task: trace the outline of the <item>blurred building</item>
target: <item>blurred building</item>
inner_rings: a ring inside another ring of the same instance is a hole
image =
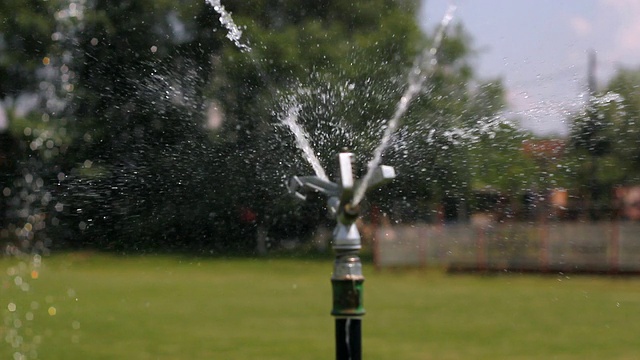
[[[632,220],[640,220],[640,186],[623,186],[615,188],[615,195],[619,210],[619,217],[623,219]]]

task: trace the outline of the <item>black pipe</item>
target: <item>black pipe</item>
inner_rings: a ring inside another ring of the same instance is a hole
[[[357,318],[336,318],[335,323],[336,360],[362,360],[361,324],[361,319]]]

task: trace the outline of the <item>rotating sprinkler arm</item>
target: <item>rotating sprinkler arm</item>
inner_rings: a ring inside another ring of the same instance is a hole
[[[337,197],[340,203],[345,204],[350,203],[353,197],[355,188],[360,185],[360,181],[354,181],[351,163],[352,153],[341,153],[339,158],[340,170],[339,184],[330,181],[316,176],[293,176],[287,185],[288,192],[302,200],[306,200],[308,192],[312,191],[321,193],[329,197],[330,201],[335,202],[330,198]],[[396,176],[394,168],[390,166],[381,165],[375,170],[367,190],[370,190],[387,183],[393,180]]]
[[[318,192],[328,196],[327,207],[331,217],[336,217],[340,204],[340,188],[338,184],[329,181],[315,176],[293,176],[287,185],[289,193],[302,200],[306,200],[309,192]]]
[[[346,151],[338,154],[338,178],[336,183],[316,176],[292,176],[287,187],[290,193],[302,200],[306,200],[309,192],[318,192],[328,196],[327,207],[331,216],[336,218],[337,222],[334,232],[333,247],[337,250],[360,250],[360,236],[355,223],[360,211],[359,206],[352,203],[356,187],[362,186],[360,182],[355,180],[353,169],[354,154]],[[381,165],[375,170],[366,190],[369,190],[388,182],[395,178],[395,171],[393,167]]]
[[[312,191],[319,192],[330,197],[334,197],[339,196],[340,190],[338,185],[327,180],[314,176],[292,176],[287,187],[290,193],[302,200],[306,200],[308,193]]]
[[[367,190],[371,190],[385,184],[390,182],[396,177],[395,170],[392,166],[381,165],[375,169],[370,182],[367,187]]]
[[[349,203],[353,197],[355,184],[352,165],[353,161],[353,153],[347,152],[343,152],[338,154],[338,167],[339,165],[338,177],[339,187],[341,191],[340,194],[340,201],[342,205]]]

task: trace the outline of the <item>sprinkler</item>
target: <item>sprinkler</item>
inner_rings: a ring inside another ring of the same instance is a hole
[[[327,196],[327,207],[330,215],[336,219],[336,224],[332,237],[332,245],[335,255],[334,267],[331,279],[333,303],[331,314],[335,317],[335,328],[336,360],[360,360],[362,356],[361,335],[361,319],[365,312],[363,305],[363,285],[364,279],[361,260],[357,254],[361,248],[361,238],[355,223],[360,213],[360,206],[352,203],[355,190],[360,186],[366,186],[366,191],[390,181],[396,177],[393,167],[382,165],[376,168],[368,184],[362,184],[355,179],[353,172],[353,153],[344,151],[338,154],[338,178],[335,183],[317,176],[293,176],[288,185],[289,192],[302,200],[306,200],[308,192],[318,192]]]

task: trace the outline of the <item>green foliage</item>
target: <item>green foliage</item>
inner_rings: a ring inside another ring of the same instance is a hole
[[[39,104],[28,117],[12,117],[12,129],[24,142],[22,157],[46,162],[46,171],[36,165],[29,171],[40,172],[52,199],[41,211],[51,213],[57,225],[46,228],[60,246],[90,246],[112,249],[142,249],[252,250],[258,225],[277,230],[279,238],[297,237],[322,220],[322,200],[312,204],[315,208],[291,205],[282,183],[292,175],[306,175],[310,170],[280,120],[291,108],[300,107],[300,122],[311,133],[312,145],[331,176],[335,153],[344,146],[353,149],[364,168],[407,85],[407,73],[416,56],[434,42],[418,28],[415,17],[418,2],[381,0],[362,2],[329,1],[302,3],[295,1],[224,1],[224,5],[244,32],[241,40],[253,49],[244,53],[225,37],[227,30],[218,22],[219,15],[204,1],[126,1],[116,4],[103,0],[88,1],[82,17],[56,21],[55,13],[70,5],[62,0],[28,4],[12,1],[0,5],[3,14],[13,13],[17,16],[0,24],[3,50],[0,60],[0,97],[39,93]],[[385,154],[385,162],[397,167],[400,177],[389,191],[396,197],[372,197],[388,204],[403,198],[431,204],[445,197],[466,198],[476,186],[516,187],[505,178],[491,179],[469,165],[503,140],[512,148],[512,129],[494,136],[490,126],[503,105],[503,86],[497,81],[483,83],[475,79],[469,59],[473,56],[470,38],[460,25],[449,32],[438,52],[438,66],[431,71],[423,92],[413,102],[394,143]],[[214,128],[208,128],[207,113],[215,104],[224,120]],[[52,109],[50,99],[64,100],[62,107]],[[41,91],[43,74],[48,74],[46,91]],[[520,165],[513,165],[509,174],[524,171]],[[31,146],[41,134],[47,134],[33,150]],[[31,135],[22,134],[29,127]]]
[[[639,144],[640,134],[640,88],[640,69],[622,69],[608,84],[607,91],[611,93],[620,95],[621,98],[619,103],[610,103],[608,107],[607,118],[611,123],[612,129],[611,137],[613,161],[616,161],[621,169],[624,169],[625,174],[619,177],[623,183],[636,183],[640,182],[640,148]]]
[[[620,69],[602,92],[591,97],[584,111],[572,119],[570,156],[574,160],[573,167],[575,175],[575,183],[594,208],[603,210],[612,201],[613,187],[619,185],[632,185],[640,182],[640,154],[638,143],[640,132],[640,124],[637,119],[640,114],[640,93],[638,89],[640,82],[640,70]]]
[[[472,147],[469,153],[473,183],[471,187],[475,190],[492,190],[511,195],[519,195],[533,188],[537,177],[539,177],[540,170],[532,158],[525,156],[523,149],[523,142],[533,137],[513,127],[502,125],[494,134],[482,136],[479,142]]]
[[[51,36],[55,29],[54,10],[61,2],[57,0],[45,2],[35,0],[31,1],[7,0],[0,4],[0,59],[0,99],[10,96],[16,96],[26,89],[35,90],[36,75],[35,71],[41,65],[49,47],[52,43]]]

